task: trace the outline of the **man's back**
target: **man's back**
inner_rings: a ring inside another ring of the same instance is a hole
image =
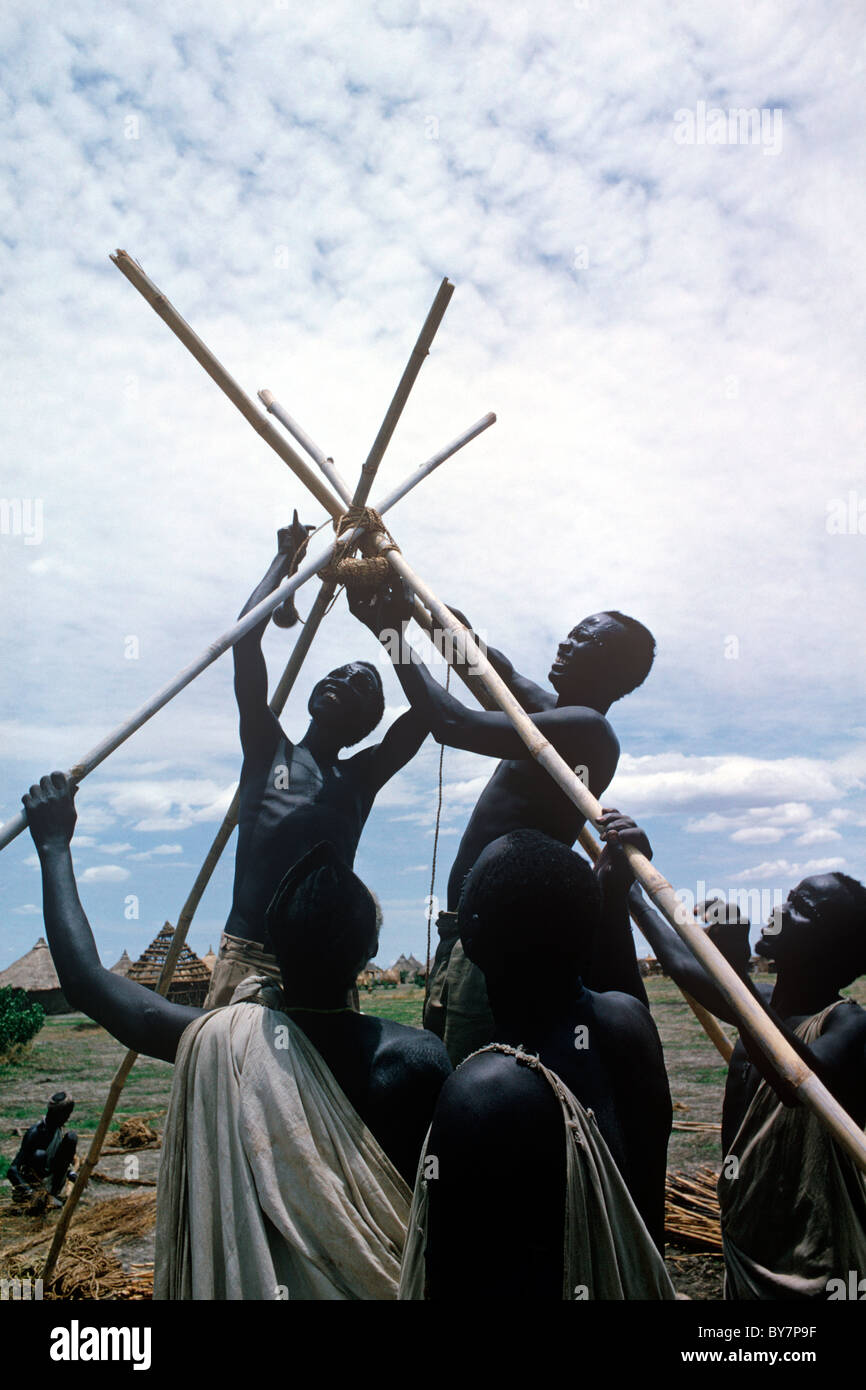
[[[324,1060],[341,1089],[411,1188],[414,1182],[421,1149],[441,1087],[452,1070],[442,1043],[432,1033],[350,1010],[331,1015],[296,1010],[291,1015]]]
[[[470,1057],[444,1085],[427,1151],[438,1159],[438,1177],[429,1183],[430,1217],[427,1267],[430,1297],[482,1296],[561,1298],[562,1292],[566,1162],[565,1127],[561,1106],[542,1074],[512,1056],[493,1051]],[[654,1241],[662,1243],[664,1174],[671,1108],[660,1043],[648,1011],[630,996],[614,993],[599,995],[583,989],[571,1014],[544,1037],[536,1048],[540,1059],[594,1116],[599,1130]]]

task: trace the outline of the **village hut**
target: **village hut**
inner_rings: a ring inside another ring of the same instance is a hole
[[[400,983],[405,983],[414,977],[416,965],[410,962],[410,958],[406,958],[405,954],[402,954],[392,965],[389,970],[397,976]]]
[[[41,936],[32,949],[0,974],[0,988],[11,987],[25,991],[30,1001],[39,1003],[47,1014],[72,1013],[72,1008],[64,996],[47,943]]]
[[[207,953],[201,958],[203,963],[207,968],[211,975],[214,969],[217,958],[211,944]]]
[[[358,988],[363,988],[369,991],[376,988],[381,982],[384,972],[382,968],[375,963],[375,961],[370,961],[357,977],[356,983]]]
[[[131,968],[133,963],[125,948],[121,956],[115,964],[110,968],[110,972],[122,976],[126,976]]]
[[[202,960],[184,943],[167,996],[170,1002],[197,1007],[203,1006],[210,983],[210,974]],[[129,969],[127,978],[155,990],[174,935],[174,927],[167,921],[162,929],[135,963]]]

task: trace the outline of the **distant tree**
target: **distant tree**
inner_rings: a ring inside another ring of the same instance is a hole
[[[0,988],[0,1059],[9,1062],[15,1062],[41,1028],[45,1019],[45,1011],[39,1003],[29,1001],[26,991],[12,987]]]

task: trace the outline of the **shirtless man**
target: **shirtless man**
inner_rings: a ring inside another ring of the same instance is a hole
[[[751,1035],[742,1031],[730,1060],[722,1114],[722,1146],[726,1159],[718,1185],[727,1268],[726,1297],[736,1299],[829,1298],[833,1280],[846,1280],[851,1269],[866,1275],[866,1182],[862,1173],[837,1145],[817,1118],[777,1076]],[[866,1011],[839,992],[866,971],[866,887],[846,875],[831,873],[807,878],[789,893],[785,904],[773,911],[755,950],[777,964],[777,981],[754,984],[748,974],[748,923],[720,923],[708,929],[711,938],[765,1006],[784,1036],[859,1126],[866,1124]],[[723,1021],[736,1024],[728,1003],[676,933],[645,900],[636,884],[629,894],[634,917],[665,970],[677,984]]]
[[[426,1200],[426,1270],[420,1266],[420,1241],[409,1244],[401,1280],[401,1296],[454,1302],[674,1297],[662,1263],[666,1154],[672,1111],[661,1046],[637,969],[626,904],[630,873],[619,857],[604,850],[595,875],[579,855],[536,831],[517,831],[486,846],[466,879],[458,910],[461,939],[468,956],[483,970],[495,1021],[495,1044],[464,1062],[443,1086],[421,1170],[429,1180],[416,1193],[416,1208]],[[568,1139],[574,1145],[573,1162],[583,1171],[583,1182],[569,1176]],[[577,1099],[578,1112],[562,1107],[562,1085]],[[587,986],[591,972],[606,981],[606,993]],[[566,1231],[566,1191],[571,1219]]]
[[[183,1060],[185,1071],[179,1093],[177,1075],[170,1114],[181,1113],[194,1085],[193,1046],[228,1051],[211,1084],[200,1083],[193,1159],[200,1165],[186,1186],[208,1192],[222,1186],[223,1195],[199,1217],[211,1237],[226,1192],[263,1192],[263,1208],[274,1223],[273,1201],[287,1199],[306,1181],[298,1166],[315,1147],[300,1134],[294,1170],[274,1198],[274,1184],[258,1180],[259,1166],[280,1146],[294,1141],[300,1122],[287,1135],[279,1127],[281,1092],[292,1029],[301,1030],[317,1077],[332,1089],[327,1104],[350,1108],[347,1121],[361,1141],[370,1132],[398,1214],[400,1192],[405,1194],[403,1222],[423,1140],[440,1087],[451,1069],[443,1045],[432,1034],[352,1011],[344,1002],[357,972],[377,949],[376,907],[371,896],[328,843],[318,845],[286,875],[268,915],[268,928],[287,983],[282,998],[250,996],[251,1002],[213,1011],[172,1004],[151,990],[102,968],[76,886],[70,848],[76,818],[72,787],[63,773],[54,773],[32,788],[23,801],[42,870],[45,928],[57,972],[69,1004],[96,1020],[128,1048],[171,1062]],[[251,1087],[266,1064],[277,1068],[273,1082],[268,1072],[263,1109],[273,1113],[271,1141],[247,1133],[243,1120],[232,1126],[218,1086],[228,1084],[250,1059],[240,1028],[254,1029],[265,1005],[272,1010],[268,1038],[285,1029],[285,1052],[278,1037],[252,1069]],[[355,1146],[345,1145],[346,1165],[325,1187],[339,1186],[350,1242],[357,1221],[353,1206]],[[274,1292],[252,1293],[258,1271],[242,1270],[241,1292],[227,1292],[221,1280],[233,1277],[231,1260],[227,1272],[208,1268],[198,1276],[217,1279],[218,1292],[182,1296],[227,1297],[275,1297]],[[329,1200],[322,1227],[336,1241],[326,1266],[339,1267],[342,1224],[335,1221],[336,1204]],[[225,1249],[240,1241],[248,1222],[239,1222],[240,1236],[227,1225]],[[175,1168],[168,1162],[160,1186],[170,1188]],[[363,1295],[306,1292],[296,1296],[335,1297]],[[191,1226],[189,1243],[196,1258],[197,1234]],[[293,1261],[282,1246],[277,1258]],[[395,1296],[398,1251],[392,1281]],[[257,1206],[248,1220],[258,1221]],[[315,1228],[316,1212],[307,1213]]]
[[[440,941],[431,978],[425,1026],[443,1036],[454,1064],[490,1038],[491,1019],[479,973],[467,968],[457,935],[455,911],[464,879],[485,846],[515,829],[534,828],[571,847],[586,819],[534,760],[505,713],[470,710],[442,688],[403,639],[407,610],[404,598],[391,591],[376,597],[350,595],[351,610],[399,657],[394,669],[413,708],[422,714],[437,742],[502,759],[481,795],[462,838],[448,882],[448,912],[439,918]],[[618,764],[619,744],[606,716],[611,704],[639,686],[650,672],[655,652],[654,638],[641,623],[614,610],[585,617],[559,646],[548,677],[554,691],[546,690],[518,673],[503,654],[488,648],[488,659],[544,735],[599,798],[610,782]]]
[[[396,721],[380,743],[344,760],[339,752],[366,737],[378,724],[385,708],[381,681],[376,668],[367,662],[352,662],[333,671],[315,685],[307,705],[311,721],[300,743],[293,744],[268,705],[267,671],[261,645],[267,619],[234,645],[235,682],[243,757],[233,898],[206,1004],[209,1008],[226,1003],[243,974],[260,971],[279,979],[277,965],[266,939],[264,916],[270,901],[286,870],[318,842],[327,840],[351,868],[363,827],[380,788],[416,754],[428,731],[422,715],[411,710]],[[293,525],[278,532],[278,551],[266,574],[241,611],[241,617],[274,590],[291,570],[296,553],[307,533],[295,518]]]

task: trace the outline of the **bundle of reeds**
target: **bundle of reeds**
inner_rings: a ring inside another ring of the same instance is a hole
[[[718,1255],[722,1254],[719,1206],[716,1191],[718,1174],[709,1166],[703,1166],[694,1172],[688,1174],[678,1170],[668,1173],[666,1183],[665,1229],[667,1239],[671,1242],[699,1252]]]

